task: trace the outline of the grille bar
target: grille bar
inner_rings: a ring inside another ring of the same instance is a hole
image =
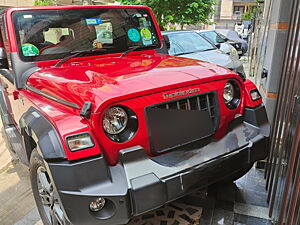
[[[182,98],[171,101],[153,106],[153,108],[167,109],[170,110],[187,110],[185,111],[193,110],[204,111],[208,111],[211,119],[214,125],[215,130],[216,129],[217,123],[217,114],[218,110],[217,105],[216,96],[214,92],[210,92],[212,93],[207,93],[199,95],[196,95],[190,96],[186,98]]]

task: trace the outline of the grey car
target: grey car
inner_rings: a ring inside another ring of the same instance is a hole
[[[199,33],[201,36],[205,38],[212,43],[217,46],[220,50],[229,55],[233,58],[238,59],[239,59],[239,56],[237,51],[232,45],[228,43],[217,33],[213,30],[195,30],[195,32]]]
[[[168,52],[170,55],[179,56],[187,58],[196,59],[213,63],[224,67],[234,71],[242,77],[245,78],[245,75],[243,65],[239,59],[233,58],[223,52],[210,42],[208,41],[197,33],[193,31],[174,31],[172,32],[163,32],[163,35],[167,35],[170,41],[170,48]]]
[[[237,50],[239,54],[239,55],[243,55],[247,52],[248,48],[248,45],[246,41],[239,37],[238,33],[236,31],[225,29],[217,29],[216,32],[222,37],[228,40],[227,41],[227,42],[234,46]]]

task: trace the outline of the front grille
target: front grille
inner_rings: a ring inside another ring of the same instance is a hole
[[[212,93],[207,93],[199,95],[195,95],[184,98],[178,99],[164,103],[158,104],[151,107],[152,108],[168,109],[189,110],[197,110],[208,111],[213,124],[215,129],[217,128],[218,118],[218,113],[217,102],[215,94],[215,92],[210,92]]]
[[[216,91],[202,94],[190,96],[153,105],[146,108],[145,112],[151,150],[154,154],[164,152],[173,149],[178,149],[182,147],[188,150],[194,142],[203,141],[213,135],[217,128],[219,115],[217,96]],[[199,148],[199,143],[197,145]]]

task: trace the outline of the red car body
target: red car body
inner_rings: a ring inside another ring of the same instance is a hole
[[[233,121],[245,114],[245,110],[262,109],[261,115],[265,118],[265,113],[261,98],[252,101],[251,91],[257,91],[256,86],[249,80],[244,80],[230,70],[205,62],[158,54],[153,50],[134,51],[121,58],[121,52],[117,53],[83,57],[74,57],[58,67],[54,66],[60,59],[41,61],[34,62],[35,69],[30,72],[24,85],[18,87],[18,82],[9,82],[6,73],[12,72],[18,77],[18,68],[30,65],[20,59],[15,61],[20,55],[13,19],[13,14],[18,11],[34,10],[43,13],[43,10],[84,9],[139,8],[149,10],[161,43],[163,40],[158,25],[151,10],[146,7],[130,6],[64,6],[62,7],[43,7],[9,8],[4,15],[4,25],[2,29],[2,42],[0,46],[7,55],[11,65],[6,70],[1,72],[2,95],[5,103],[2,107],[4,122],[10,126],[14,125],[20,136],[26,133],[26,137],[31,136],[37,146],[40,140],[35,132],[25,132],[31,130],[30,124],[24,115],[32,108],[41,114],[53,127],[57,133],[57,137],[64,151],[61,158],[51,158],[59,163],[60,160],[73,164],[79,163],[92,158],[103,156],[109,168],[116,168],[120,163],[120,152],[135,146],[140,146],[149,158],[160,156],[151,151],[145,109],[150,106],[170,101],[180,100],[184,97],[191,97],[189,90],[197,90],[201,93],[215,92],[218,103],[218,122],[217,127],[211,138],[217,142],[222,139],[230,130],[230,126]],[[138,122],[138,127],[133,137],[126,141],[119,144],[108,137],[102,127],[102,120],[105,112],[111,107],[116,105],[128,108],[134,111]],[[70,206],[66,199],[61,196],[61,200],[66,212],[68,220],[75,224],[111,224],[119,222],[125,222],[134,215],[138,214],[161,205],[162,203],[153,204],[147,208],[133,211],[134,206],[127,206],[131,209],[127,216],[119,216],[118,206],[113,206],[118,210],[103,221],[102,217],[88,213],[88,207],[86,205],[87,214],[80,219],[75,215],[71,215]],[[223,93],[224,85],[229,81],[233,81],[237,84],[240,91],[239,104],[233,110],[227,107],[223,99]],[[88,132],[94,142],[94,146],[78,151],[70,151],[67,142],[69,136]],[[32,150],[29,146],[28,138],[22,138],[26,142],[21,150],[16,150],[25,164],[29,164]],[[80,113],[85,102],[90,102],[92,106],[89,117],[83,117]],[[184,94],[176,96],[171,99],[167,98],[165,94],[183,92]],[[265,157],[266,149],[259,149],[263,153],[258,157],[252,160],[250,164],[259,158]],[[53,178],[57,188],[60,194],[60,183]],[[263,124],[267,124],[267,120],[263,118],[263,122],[254,125],[259,127]],[[51,177],[56,177],[54,169],[50,169]],[[99,193],[99,196],[109,196],[108,193]],[[44,154],[47,150],[43,149],[41,155],[46,158]],[[106,202],[115,201],[107,197]],[[21,73],[31,70],[30,66]],[[121,199],[130,205],[129,201]],[[267,131],[264,140],[268,137]],[[94,185],[99,181],[94,180]],[[164,202],[170,201],[171,197]]]

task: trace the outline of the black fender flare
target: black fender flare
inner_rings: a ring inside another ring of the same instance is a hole
[[[37,150],[46,161],[53,160],[62,159],[66,159],[66,155],[59,135],[56,129],[50,121],[40,112],[35,107],[30,107],[29,110],[22,115],[19,125],[20,125],[21,132],[23,136],[26,148],[26,152],[29,162],[33,148],[28,147],[28,141],[26,141],[26,136],[32,138],[37,146]]]

